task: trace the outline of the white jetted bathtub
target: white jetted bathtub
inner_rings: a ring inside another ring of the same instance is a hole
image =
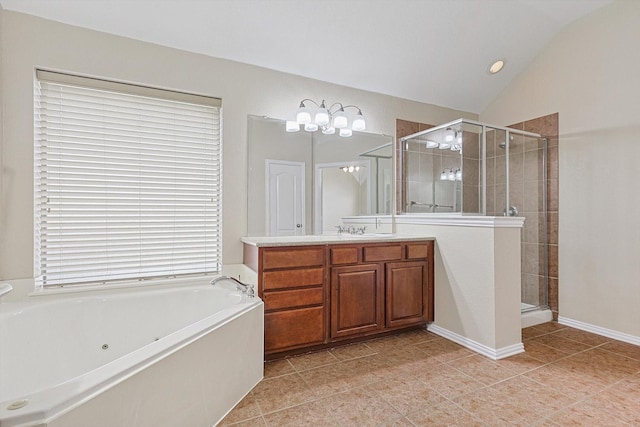
[[[208,284],[176,286],[165,288],[93,292],[91,296],[77,293],[63,297],[32,297],[29,302],[4,302],[0,304],[0,427],[17,426],[111,427],[122,426],[213,426],[262,379],[263,371],[263,303],[259,298],[246,296],[234,290],[233,284],[212,286]]]

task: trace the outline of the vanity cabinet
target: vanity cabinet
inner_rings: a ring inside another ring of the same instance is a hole
[[[336,340],[424,324],[433,319],[433,286],[432,277],[433,241],[421,242],[404,242],[365,244],[345,249],[331,248],[331,339]],[[355,251],[350,257],[334,256],[334,251],[346,252],[348,250]],[[342,265],[336,267],[336,259]]]
[[[364,334],[379,331],[384,327],[384,293],[383,272],[380,264],[365,264],[352,266],[332,267],[331,276],[331,338],[337,338],[359,334]]]
[[[254,253],[248,254],[245,246],[245,264],[249,258],[250,265],[258,272],[258,293],[265,303],[265,354],[276,353],[322,344],[327,341],[325,302],[327,298],[325,286],[325,246],[302,247],[264,248]]]
[[[329,243],[321,245],[308,245],[262,247],[245,244],[244,260],[246,264],[258,273],[258,294],[265,303],[265,355],[290,354],[356,340],[394,330],[423,325],[433,320],[433,240],[411,240],[410,241]]]

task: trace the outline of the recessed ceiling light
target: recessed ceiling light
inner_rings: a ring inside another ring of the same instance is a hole
[[[502,70],[505,64],[505,60],[501,59],[497,60],[490,65],[488,69],[489,74],[495,74]]]

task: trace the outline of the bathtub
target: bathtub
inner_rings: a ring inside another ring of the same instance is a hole
[[[19,426],[83,426],[212,426],[221,420],[263,377],[263,303],[259,298],[242,295],[231,286],[212,285],[202,284],[70,294],[64,297],[30,297],[28,302],[0,302],[0,427]]]

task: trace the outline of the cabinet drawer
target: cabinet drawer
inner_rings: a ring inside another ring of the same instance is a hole
[[[407,244],[407,256],[406,254],[407,259],[421,259],[428,258],[430,250],[431,243],[417,243],[413,244]]]
[[[398,260],[402,259],[402,245],[398,244],[399,245],[373,246],[366,246],[362,249],[364,250],[363,259],[366,262],[374,262],[383,261]]]
[[[324,274],[324,268],[319,267],[317,268],[311,268],[292,270],[271,271],[263,272],[262,279],[263,277],[262,285],[264,290],[282,289],[295,287],[312,286],[316,285],[320,286],[323,284]]]
[[[335,247],[330,249],[331,257],[331,265],[349,264],[353,264],[358,262],[359,247]]]
[[[300,289],[294,290],[265,292],[263,295],[263,299],[265,306],[265,310],[273,310],[314,305],[322,305],[324,300],[324,293],[323,288],[318,288]]]
[[[262,269],[290,268],[295,267],[320,266],[324,265],[324,248],[311,248],[289,249],[291,248],[285,250],[269,249],[264,251]]]
[[[281,351],[293,348],[324,343],[324,307],[312,307],[306,308],[291,310],[269,313],[265,313],[265,322],[264,326],[265,338],[265,352],[271,352]]]

